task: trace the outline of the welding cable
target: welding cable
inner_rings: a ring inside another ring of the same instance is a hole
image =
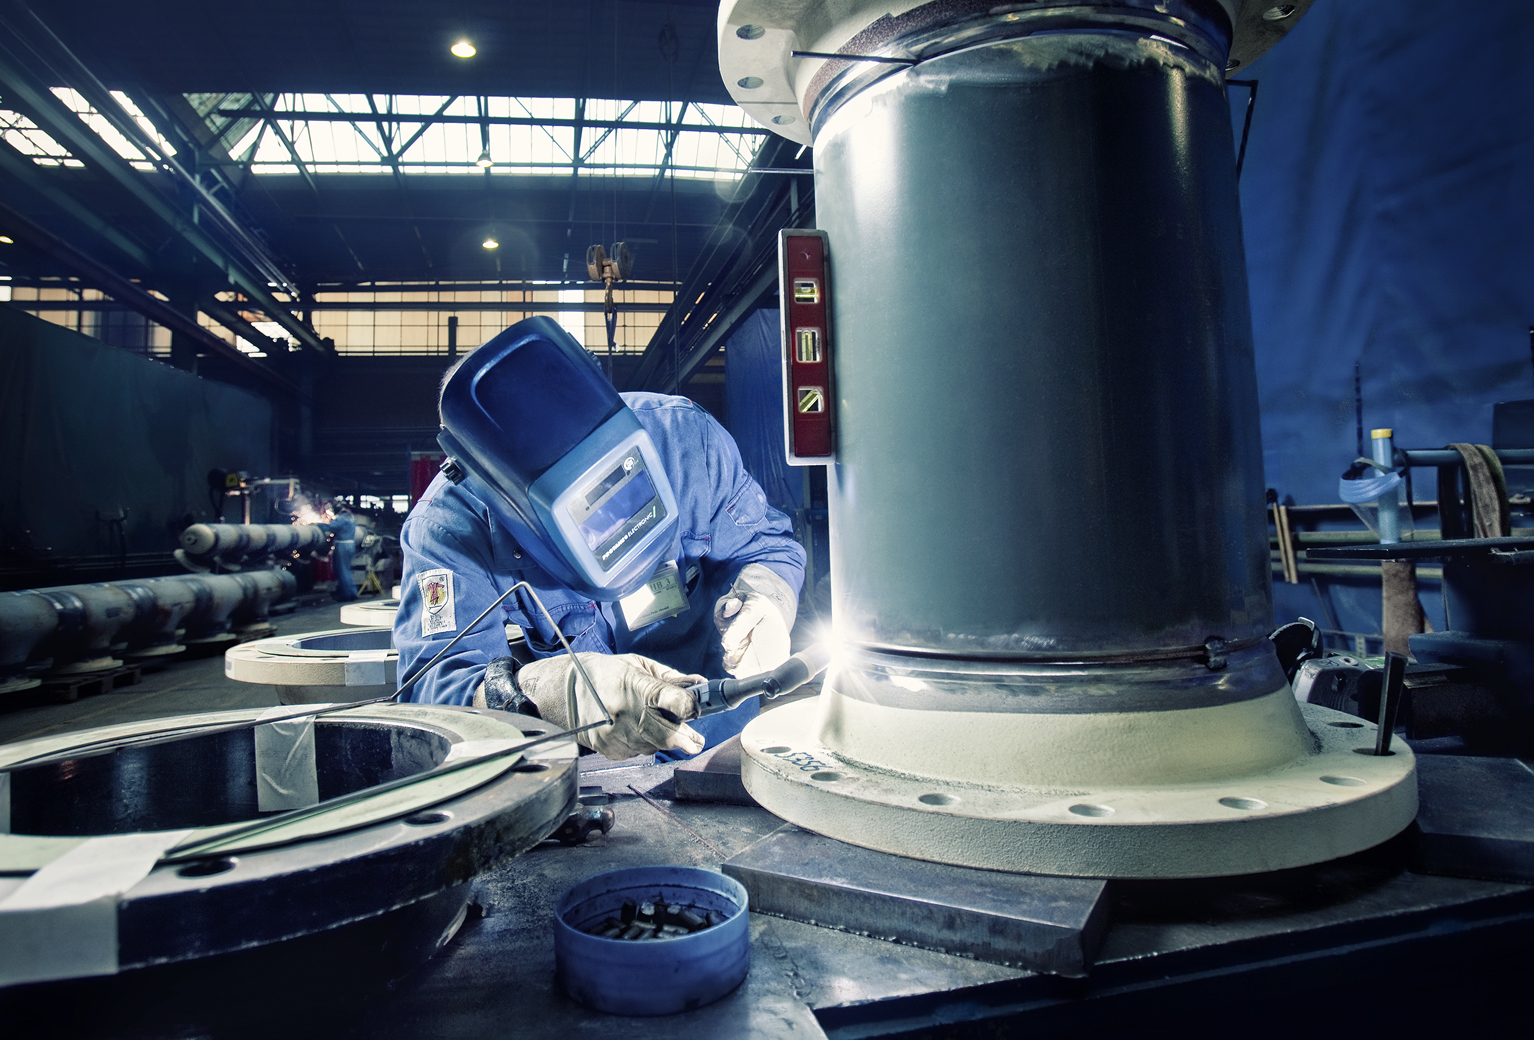
[[[580,724],[578,711],[572,710],[569,719],[574,725],[560,733],[569,734],[581,732],[599,725],[612,725],[613,720],[584,667],[534,589],[524,581],[514,584],[472,622],[456,635],[424,666],[394,693],[386,696],[319,706],[309,710],[300,709],[284,716],[280,721],[289,722],[384,703],[395,703],[465,635],[472,631],[509,596],[519,588],[526,588],[550,625],[603,712],[603,721],[584,726]],[[192,735],[207,735],[253,728],[271,721],[255,719],[234,723],[211,722],[186,725],[137,736],[105,739],[21,760],[1,768],[0,772],[9,772],[21,768],[33,768],[82,757],[171,742]]]

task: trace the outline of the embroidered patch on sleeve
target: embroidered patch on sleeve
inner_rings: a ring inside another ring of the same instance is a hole
[[[421,616],[421,637],[427,637],[439,632],[456,631],[455,604],[453,573],[445,569],[423,572],[417,579],[424,604]]]

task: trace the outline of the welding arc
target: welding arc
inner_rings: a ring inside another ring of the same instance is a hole
[[[475,629],[487,616],[518,588],[526,588],[545,617],[602,711],[603,721],[585,726],[577,725],[561,732],[571,733],[583,732],[598,725],[611,725],[613,720],[584,667],[534,589],[524,581],[514,584],[453,638],[424,666],[392,695],[318,707],[311,710],[300,710],[277,718],[255,719],[234,723],[205,723],[182,726],[140,736],[101,740],[22,760],[5,766],[0,772],[8,772],[21,768],[34,768],[91,755],[108,753],[127,748],[147,746],[173,741],[194,734],[208,735],[252,728],[274,722],[288,722],[383,703],[395,703],[464,636]],[[579,723],[578,713],[572,713],[569,720]]]
[[[174,846],[159,860],[158,864],[170,864],[203,857],[236,840],[265,832],[298,821],[320,815],[341,807],[453,773],[457,771],[515,755],[535,746],[574,735],[609,723],[598,721],[568,730],[558,730],[488,754],[444,763],[427,772],[397,779],[322,801],[312,806],[295,809],[258,820],[211,837],[199,839],[188,845]],[[413,805],[402,809],[398,815],[408,815],[421,811],[423,805]],[[290,844],[310,840],[311,836],[305,835],[280,844]],[[451,797],[458,797],[467,792],[455,792]]]

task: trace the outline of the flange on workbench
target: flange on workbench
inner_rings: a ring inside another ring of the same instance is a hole
[[[472,759],[550,732],[547,722],[511,713],[440,706],[384,704],[319,715],[309,732],[280,710],[246,709],[144,721],[35,739],[0,747],[6,825],[0,844],[0,986],[89,976],[212,957],[340,930],[431,899],[447,900],[461,923],[470,880],[546,838],[575,806],[578,771],[575,741],[554,740],[369,795],[369,788],[427,773],[452,757]],[[273,750],[260,733],[264,722],[288,728]],[[281,808],[315,808],[315,812],[271,817],[273,791]],[[146,850],[152,850],[137,872],[120,873]],[[326,807],[318,803],[351,793],[359,797]]]
[[[1381,843],[1408,826],[1418,810],[1414,755],[1399,741],[1388,756],[1374,756],[1375,727],[1342,712],[1296,703],[1287,688],[1242,704],[1164,712],[1084,716],[954,713],[940,726],[934,712],[884,709],[848,699],[829,688],[819,697],[765,712],[742,734],[744,783],[762,807],[807,829],[865,848],[962,866],[1065,876],[1142,878],[1218,876],[1271,871],[1337,858]],[[1231,738],[1262,714],[1294,736],[1281,754],[1247,743],[1248,768],[1208,769],[1198,763],[1209,742]],[[1123,750],[1144,747],[1167,768],[1126,761]],[[919,733],[917,759],[897,733]],[[873,745],[889,738],[883,755]]]

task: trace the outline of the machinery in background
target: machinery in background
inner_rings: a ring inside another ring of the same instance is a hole
[[[1379,561],[1385,578],[1385,644],[1404,638],[1416,662],[1405,667],[1400,713],[1409,739],[1459,738],[1478,750],[1526,749],[1534,737],[1534,537],[1514,536],[1502,466],[1534,464],[1534,450],[1459,444],[1436,450],[1395,449],[1390,430],[1375,430],[1373,459],[1360,459],[1355,471],[1367,462],[1379,475],[1352,481],[1364,487],[1353,493],[1345,477],[1341,490],[1379,539],[1376,544],[1306,548],[1308,561]],[[1295,682],[1296,697],[1375,719],[1382,698],[1382,666],[1357,655],[1327,654],[1301,664]],[[1429,632],[1391,620],[1392,600],[1415,599],[1414,571],[1418,560],[1441,560],[1446,632]],[[1411,529],[1411,498],[1402,499],[1405,475],[1413,468],[1436,469],[1439,531]]]
[[[181,654],[193,647],[217,650],[237,641],[265,636],[275,630],[267,619],[272,607],[297,592],[297,580],[284,569],[268,569],[221,575],[203,574],[68,586],[0,593],[0,694],[35,688],[44,681],[106,673],[132,663]]]

